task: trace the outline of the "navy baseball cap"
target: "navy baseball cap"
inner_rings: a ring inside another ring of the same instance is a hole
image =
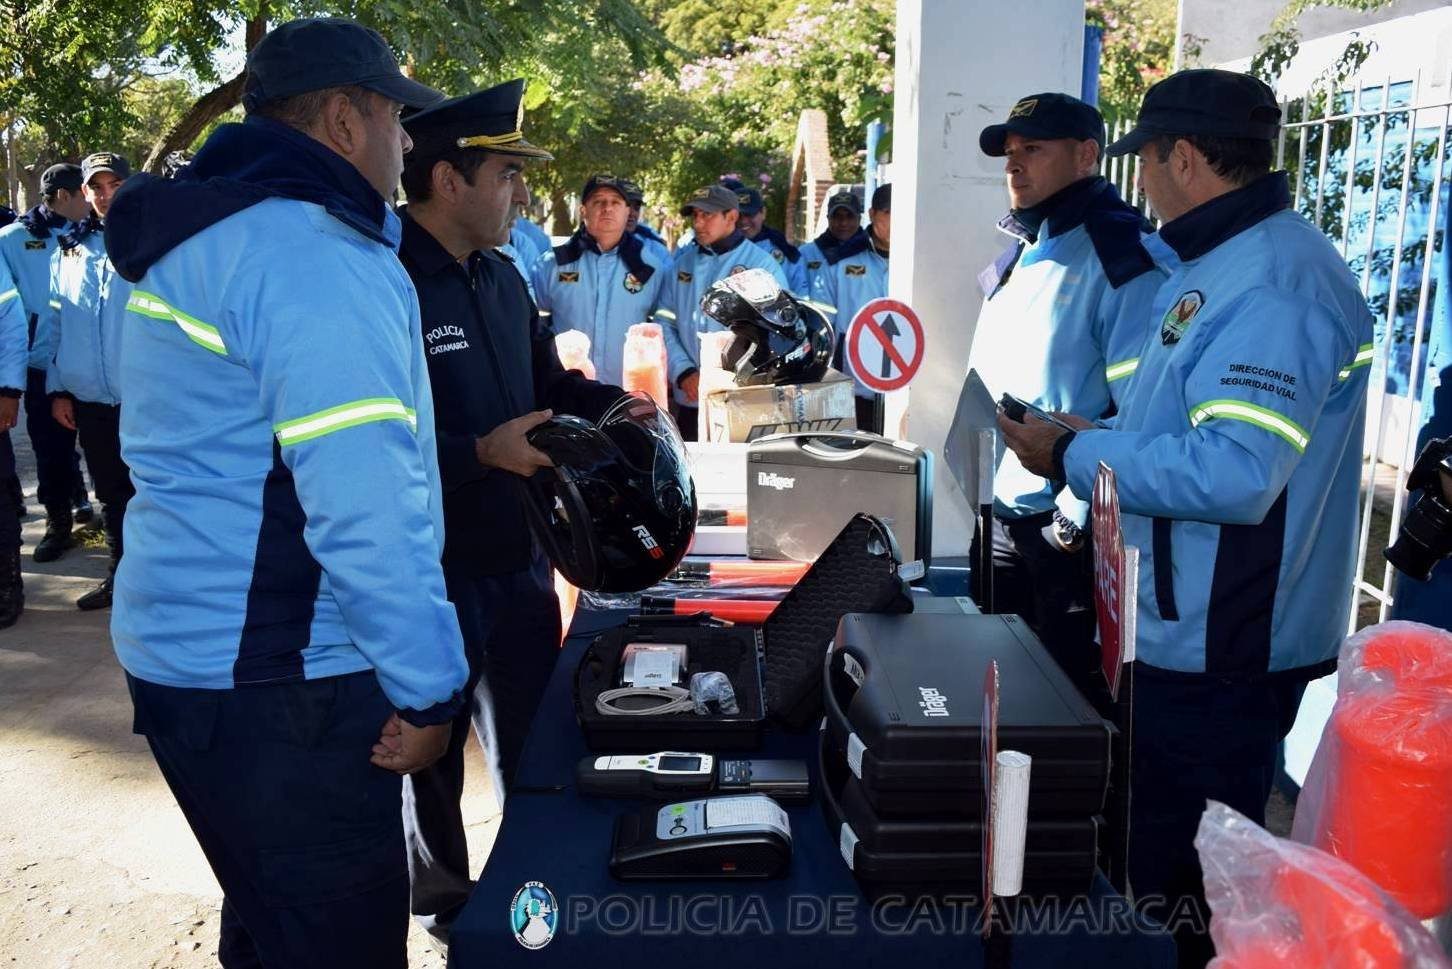
[[[721,183],[696,189],[680,211],[681,215],[689,217],[695,209],[704,212],[739,211],[739,200],[736,192]]]
[[[619,194],[629,205],[632,198],[631,190],[632,186],[628,180],[606,173],[599,173],[591,176],[586,182],[581,194],[581,202],[587,201],[598,190],[609,190]]]
[[[45,170],[41,177],[41,190],[43,195],[50,196],[63,189],[73,192],[79,191],[84,183],[83,173],[81,167],[73,164],[65,163],[59,163],[51,166]]]
[[[987,126],[980,134],[980,148],[987,156],[1004,157],[1006,140],[1009,134],[1044,140],[1071,139],[1080,141],[1093,140],[1102,148],[1104,144],[1104,124],[1101,114],[1092,106],[1067,94],[1048,92],[1026,96],[1014,104],[1005,123]]]
[[[639,184],[630,179],[622,178],[619,183],[624,187],[628,204],[633,206],[638,205],[643,205],[644,199],[644,194],[643,190]]]
[[[885,184],[877,187],[874,191],[871,200],[871,209],[881,212],[891,212],[891,205],[892,189],[891,184]]]
[[[249,111],[272,101],[333,87],[360,86],[408,107],[423,108],[442,100],[443,94],[404,76],[389,45],[377,32],[346,18],[303,18],[283,23],[265,35],[248,56],[243,101]]]
[[[429,158],[456,149],[477,148],[500,154],[547,160],[554,159],[551,153],[526,141],[523,132],[525,79],[518,78],[479,92],[441,101],[424,110],[405,117],[402,124],[415,145],[409,157]]]
[[[848,189],[834,194],[827,199],[826,210],[829,216],[833,214],[840,209],[850,210],[854,215],[862,215],[862,205],[856,194]]]
[[[742,215],[753,216],[764,209],[764,202],[760,192],[753,188],[743,187],[737,190],[738,208]]]
[[[128,163],[125,158],[114,152],[98,152],[87,156],[81,163],[81,176],[83,184],[88,184],[93,176],[98,173],[107,172],[111,173],[123,181],[130,177],[131,171]]]
[[[1154,138],[1165,135],[1200,135],[1253,140],[1273,140],[1278,136],[1281,109],[1271,88],[1255,77],[1241,73],[1212,69],[1196,69],[1178,72],[1155,84],[1145,93],[1135,128],[1108,147],[1107,154],[1113,156],[1134,153]]]

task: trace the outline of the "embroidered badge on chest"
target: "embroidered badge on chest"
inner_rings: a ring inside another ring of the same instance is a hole
[[[678,271],[677,278],[679,283],[688,283],[692,281],[693,275],[691,272],[685,271]]]
[[[627,273],[623,281],[624,288],[630,293],[635,294],[640,292],[643,288],[643,283],[632,273]]]
[[[821,261],[809,261],[807,264],[807,268],[814,271],[820,268],[822,264]]]
[[[27,240],[24,245],[25,250],[37,250],[44,251],[46,248],[46,243],[42,240]]]
[[[558,281],[562,283],[577,283],[579,280],[579,274],[577,271],[571,272],[562,271],[558,273]]]
[[[859,264],[850,264],[845,267],[846,276],[865,276],[867,267]]]
[[[1204,296],[1199,290],[1191,290],[1182,294],[1162,318],[1160,333],[1162,344],[1168,346],[1178,343],[1193,319],[1201,309],[1204,303]]]

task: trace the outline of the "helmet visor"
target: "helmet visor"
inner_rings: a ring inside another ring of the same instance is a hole
[[[600,430],[611,438],[620,449],[623,458],[637,473],[650,475],[653,490],[665,509],[684,502],[692,487],[684,446],[677,426],[669,414],[658,407],[649,395],[637,391],[621,397],[610,408],[597,424]]]

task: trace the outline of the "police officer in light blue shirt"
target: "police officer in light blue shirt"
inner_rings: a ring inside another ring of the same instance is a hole
[[[845,349],[847,332],[858,311],[870,301],[887,295],[889,269],[891,214],[891,185],[881,185],[874,191],[869,211],[869,228],[865,233],[846,242],[825,256],[826,265],[815,277],[813,295],[833,320],[838,336],[838,368],[853,376],[858,428],[880,433],[883,427],[882,397],[857,379]]]
[[[645,193],[639,184],[629,179],[622,179],[627,193],[628,216],[625,230],[640,239],[648,251],[656,254],[668,263],[674,258],[664,239],[650,226],[641,219]]]
[[[826,203],[827,227],[820,235],[800,247],[807,284],[807,293],[811,293],[815,287],[816,276],[826,267],[826,255],[866,232],[861,225],[862,203],[852,190],[842,190],[828,198]]]
[[[0,228],[0,257],[17,287],[21,313],[27,325],[30,350],[24,396],[27,432],[36,460],[37,496],[47,515],[46,532],[32,553],[36,563],[58,560],[73,544],[72,523],[87,524],[93,515],[80,472],[75,432],[55,421],[46,391],[46,373],[54,356],[54,328],[51,323],[50,294],[51,259],[61,237],[76,223],[85,220],[92,210],[83,192],[82,169],[74,164],[59,164],[48,167],[41,177],[42,202],[23,213],[14,224]]]
[[[738,225],[739,218],[737,193],[720,184],[697,189],[682,208],[682,215],[693,219],[694,239],[680,249],[662,287],[656,317],[661,324],[668,355],[668,376],[675,393],[678,421],[684,438],[694,441],[697,432],[700,353],[700,334],[724,328],[700,310],[700,298],[714,283],[731,274],[754,268],[767,269],[784,289],[788,283],[779,265],[768,253],[748,241]]]
[[[534,290],[541,314],[550,313],[550,327],[556,335],[573,329],[583,333],[590,339],[590,356],[599,382],[616,385],[622,384],[624,347],[629,326],[648,320],[667,275],[671,260],[647,248],[639,237],[626,231],[628,212],[627,182],[611,174],[596,174],[587,181],[582,192],[581,212],[583,223],[567,242],[545,253],[536,263],[533,272]]]
[[[384,38],[350,20],[306,18],[276,26],[248,55],[244,123],[219,126],[178,179],[137,176],[117,195],[106,231],[116,270],[135,282],[121,352],[123,446],[138,487],[127,524],[131,546],[117,575],[111,638],[128,677],[136,720],[223,890],[219,958],[223,966],[334,966],[405,969],[409,906],[400,777],[436,761],[448,742],[468,674],[456,613],[444,596],[442,502],[434,419],[417,294],[397,256],[402,224],[389,205],[411,143],[398,118],[404,105],[422,109],[442,96],[404,76]]]
[[[5,263],[0,260],[0,481],[13,476],[17,467],[9,431],[16,425],[25,377],[28,335],[18,289]],[[24,601],[20,562],[21,537],[19,519],[7,501],[0,499],[0,630],[14,625],[20,617]]]
[[[979,138],[984,154],[1003,158],[1011,210],[997,225],[1012,241],[1002,255],[979,276],[985,299],[974,334],[969,362],[995,397],[1007,393],[1050,411],[1065,411],[1093,420],[1108,415],[1129,383],[1148,330],[1148,308],[1163,278],[1140,241],[1152,226],[1097,173],[1103,146],[1104,123],[1097,109],[1064,93],[1039,93],[1018,100],[1005,123],[986,126]],[[995,607],[1024,618],[1070,677],[1091,695],[1100,680],[1093,589],[1093,556],[1086,539],[1088,505],[1063,487],[1024,469],[1013,453],[1006,453],[996,473],[992,543],[996,570]]]
[[[1040,422],[1018,424],[1001,417],[998,425],[1025,468],[1067,485],[1087,501],[1101,461],[1116,471],[1125,542],[1140,548],[1133,726],[1129,878],[1139,898],[1168,900],[1147,906],[1161,920],[1179,897],[1195,898],[1202,930],[1184,920],[1175,935],[1182,966],[1202,966],[1213,953],[1205,925],[1202,875],[1193,841],[1206,801],[1213,798],[1263,824],[1281,740],[1290,728],[1307,682],[1333,669],[1348,619],[1355,560],[1365,401],[1374,340],[1373,320],[1355,278],[1329,239],[1293,209],[1287,174],[1270,171],[1281,113],[1273,90],[1251,76],[1216,70],[1191,70],[1172,75],[1146,92],[1135,129],[1108,149],[1109,154],[1139,153],[1141,185],[1163,225],[1145,244],[1164,278],[1143,321],[1149,331],[1117,415],[1101,423],[1070,417],[1074,433]]]
[[[765,224],[765,203],[760,191],[737,184],[727,185],[736,189],[738,196],[741,227],[748,239],[771,255],[781,268],[787,279],[791,291],[800,296],[809,295],[805,263],[799,249],[789,241],[781,231]]]
[[[124,551],[124,518],[134,487],[121,451],[120,430],[121,381],[119,371],[119,351],[132,284],[116,272],[108,256],[103,227],[113,198],[130,174],[129,163],[117,153],[101,152],[87,156],[82,162],[83,190],[95,213],[64,236],[52,258],[51,289],[55,351],[47,376],[47,392],[52,398],[52,415],[62,426],[76,431],[102,507],[105,533],[111,559],[110,573],[96,588],[77,599],[77,608],[91,610],[111,607],[114,573]]]

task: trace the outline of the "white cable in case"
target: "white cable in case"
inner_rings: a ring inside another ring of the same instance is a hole
[[[1031,757],[1018,751],[1004,750],[997,753],[993,798],[993,855],[992,884],[994,896],[1015,896],[1021,892],[1025,850]]]

